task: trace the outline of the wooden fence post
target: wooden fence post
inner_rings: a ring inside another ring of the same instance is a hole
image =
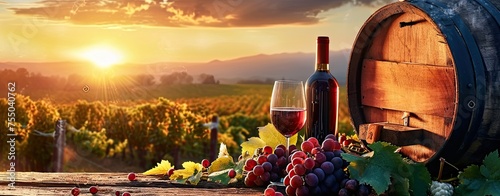
[[[54,147],[53,160],[53,171],[56,172],[62,172],[63,167],[64,151],[66,140],[65,142],[66,135],[65,137],[66,131],[66,121],[59,118],[56,122],[54,136],[55,143]]]
[[[210,162],[212,162],[216,159],[217,147],[218,129],[217,131],[218,123],[218,116],[213,116],[212,119],[212,123],[210,127],[211,128],[210,137],[210,147],[209,158]]]

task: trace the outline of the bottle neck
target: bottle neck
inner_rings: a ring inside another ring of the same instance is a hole
[[[329,71],[329,38],[324,36],[320,36],[317,40],[316,60],[316,71]]]

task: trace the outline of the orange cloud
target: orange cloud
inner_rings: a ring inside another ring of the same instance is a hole
[[[77,24],[127,24],[132,25],[137,24],[155,26],[201,26],[224,27],[266,26],[284,24],[314,24],[320,21],[319,13],[350,3],[354,5],[379,5],[393,0],[73,0],[45,0],[40,2],[40,6],[28,8],[11,8],[16,14],[42,16],[54,20],[65,20]]]

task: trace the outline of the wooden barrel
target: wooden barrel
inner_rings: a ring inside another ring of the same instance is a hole
[[[460,168],[473,163],[480,163],[486,154],[500,148],[500,0],[415,0],[389,4],[379,9],[365,22],[354,43],[348,69],[348,103],[353,124],[361,138],[370,143],[376,141],[386,141],[402,146],[401,152],[416,161],[425,163],[432,172],[436,171],[441,157]]]

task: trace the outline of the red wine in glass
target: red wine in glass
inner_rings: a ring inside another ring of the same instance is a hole
[[[306,119],[306,110],[303,108],[281,107],[271,108],[271,120],[276,128],[280,133],[286,137],[290,137],[294,135],[301,130],[305,123]]]

